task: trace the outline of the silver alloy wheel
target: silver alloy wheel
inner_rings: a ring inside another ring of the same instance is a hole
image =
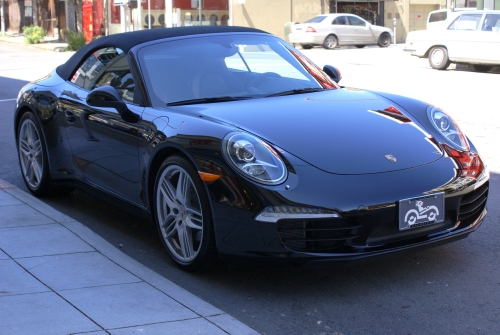
[[[330,49],[334,49],[337,45],[337,38],[335,36],[331,35],[330,35],[328,36],[327,36],[324,42],[324,44],[325,48]]]
[[[430,56],[431,58],[431,62],[437,66],[438,67],[443,63],[445,56],[443,51],[441,48],[437,48],[433,50]]]
[[[156,209],[158,221],[162,236],[166,245],[173,256],[179,261],[184,263],[193,261],[200,251],[202,245],[203,233],[203,215],[201,207],[201,202],[191,178],[185,170],[177,165],[169,165],[161,174],[156,192]]]
[[[41,139],[34,123],[30,119],[26,119],[22,124],[19,134],[19,154],[22,172],[25,180],[32,189],[37,189],[40,185],[43,174],[43,153]]]

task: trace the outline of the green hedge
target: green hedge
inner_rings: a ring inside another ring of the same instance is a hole
[[[66,37],[66,40],[68,45],[67,50],[72,51],[76,51],[83,47],[86,43],[86,39],[82,33],[77,33],[73,31],[69,31]]]
[[[31,26],[25,26],[21,29],[23,30],[25,43],[30,44],[36,44],[40,42],[43,38],[45,36],[45,32],[43,28],[42,27],[30,25]]]

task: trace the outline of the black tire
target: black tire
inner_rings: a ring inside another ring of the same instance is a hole
[[[356,48],[363,48],[366,46],[364,45],[355,45]]]
[[[301,44],[301,48],[304,49],[309,49],[313,48],[313,45],[307,44]]]
[[[332,35],[328,35],[325,39],[323,45],[324,48],[330,50],[331,50],[337,47],[338,45],[338,40],[336,36]]]
[[[474,70],[478,72],[486,72],[490,71],[493,67],[494,66],[484,65],[473,65]]]
[[[154,189],[154,217],[162,243],[173,261],[182,269],[188,271],[197,271],[210,269],[216,262],[217,254],[212,216],[205,187],[194,166],[185,158],[178,156],[171,156],[163,162],[157,174]]]
[[[442,47],[433,47],[429,53],[429,63],[432,68],[439,70],[444,70],[448,68],[451,63],[448,57],[448,53],[446,48]]]
[[[389,34],[387,33],[382,33],[379,38],[378,43],[379,47],[388,47],[391,43],[391,38]]]
[[[34,195],[39,197],[51,194],[51,185],[46,144],[39,122],[35,115],[31,112],[27,112],[22,115],[18,127],[17,142],[18,156],[23,179],[29,191]]]

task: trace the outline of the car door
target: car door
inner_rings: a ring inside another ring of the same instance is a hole
[[[141,175],[138,151],[139,124],[124,120],[114,108],[97,108],[87,105],[86,99],[91,90],[98,87],[108,85],[115,87],[130,110],[137,115],[141,115],[144,108],[134,103],[134,95],[135,81],[131,72],[126,56],[121,50],[113,48],[103,48],[92,53],[74,74],[60,97],[64,118],[63,122],[69,144],[72,151],[73,163],[82,173],[89,183],[128,201],[142,206],[141,193]]]
[[[500,64],[500,14],[496,14],[487,13],[481,25],[481,30],[477,30],[477,34],[478,48],[483,51],[478,55],[479,59],[484,61],[490,63]]]
[[[349,26],[347,16],[341,15],[332,19],[331,25],[329,28],[329,32],[337,36],[339,45],[347,45],[353,43],[353,39],[354,31],[353,27]]]
[[[353,42],[357,44],[361,44],[365,43],[368,44],[376,42],[373,37],[371,29],[369,27],[370,25],[365,21],[355,16],[348,16],[349,26],[352,30],[352,38]]]
[[[479,49],[479,44],[477,38],[477,33],[483,14],[479,13],[464,13],[457,17],[443,34],[443,44],[447,47],[449,58],[455,61],[462,61],[466,62],[478,60],[481,56],[482,50]]]

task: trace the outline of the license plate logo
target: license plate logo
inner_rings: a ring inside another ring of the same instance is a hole
[[[399,203],[399,230],[405,230],[442,222],[444,221],[444,193],[437,193],[431,195],[422,197],[400,200]]]

